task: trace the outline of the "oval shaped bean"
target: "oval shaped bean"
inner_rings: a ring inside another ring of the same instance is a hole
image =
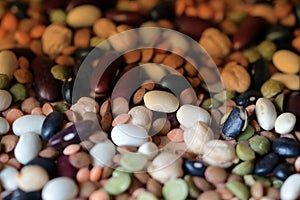
[[[55,111],[47,115],[47,116],[43,122],[41,130],[41,137],[45,140],[47,140],[54,136],[62,127],[64,122],[64,119],[63,114],[57,111]]]
[[[255,110],[258,122],[261,127],[267,131],[273,129],[275,124],[275,121],[277,117],[277,113],[275,107],[271,101],[269,99],[265,98],[261,98],[257,100],[256,104],[256,108]]]
[[[280,134],[283,134],[290,133],[293,129],[296,123],[296,116],[292,113],[285,112],[287,113],[283,113],[278,116],[275,122],[275,131]]]
[[[22,116],[15,120],[13,124],[12,125],[12,129],[15,135],[21,136],[22,135],[28,132],[33,132],[37,134],[41,134],[42,128],[42,126],[44,122],[46,117],[44,115],[34,114],[29,114],[31,115],[26,115]]]

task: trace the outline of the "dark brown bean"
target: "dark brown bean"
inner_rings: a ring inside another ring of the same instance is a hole
[[[130,11],[124,11],[113,9],[109,9],[105,14],[106,18],[107,18],[111,20],[118,24],[126,24],[130,26],[134,26],[135,27],[139,25],[144,21],[143,16],[136,12]]]

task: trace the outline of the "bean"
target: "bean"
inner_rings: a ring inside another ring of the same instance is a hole
[[[59,111],[54,111],[47,116],[43,122],[41,129],[41,135],[44,140],[49,139],[55,135],[62,127],[64,122],[64,119],[62,113],[58,112]]]
[[[82,5],[81,6],[77,6],[77,7],[72,9],[68,12],[66,20],[67,24],[74,28],[92,26],[95,21],[99,18],[101,17],[101,10],[95,6],[91,5]],[[84,15],[87,13],[89,13],[89,15]]]
[[[244,176],[248,174],[251,174],[253,171],[254,167],[254,163],[251,161],[244,161],[246,162],[242,162],[237,165],[232,169],[232,173],[239,175]]]
[[[286,163],[282,163],[278,165],[274,168],[274,169],[272,173],[273,173],[275,177],[279,179],[284,181],[285,180],[291,175],[295,173],[295,170],[292,164]]]
[[[162,91],[149,91],[151,92],[147,92],[144,96],[144,102],[146,107],[151,110],[159,112],[170,113],[176,111],[179,106],[179,104],[178,100],[175,96],[170,93]]]
[[[240,199],[245,199],[245,200],[249,198],[250,195],[249,190],[243,183],[235,181],[230,181],[232,182],[227,182],[226,184],[226,188],[228,188],[234,195]]]
[[[271,79],[267,81],[261,86],[261,92],[263,96],[263,97],[268,98],[270,98],[276,95],[281,92],[284,88],[284,86],[281,82],[274,80]]]
[[[8,75],[0,73],[0,89],[7,89],[9,87],[10,81]]]
[[[130,26],[137,26],[142,23],[143,19],[144,20],[142,16],[138,13],[130,11],[123,11],[112,9],[105,12],[105,14],[106,18],[111,20],[115,22],[117,24],[126,24]],[[123,17],[120,17],[121,16]]]
[[[76,197],[78,192],[78,188],[74,181],[72,179],[65,177],[59,177],[49,181],[44,187],[42,191],[42,198],[46,200],[55,199],[57,199],[61,197],[62,196],[64,196],[64,198],[68,198],[71,199]]]
[[[186,160],[184,163],[183,167],[186,173],[191,175],[194,176],[198,176],[203,177],[206,169],[208,167],[204,165],[204,164],[199,161],[195,160]]]
[[[17,189],[18,187],[17,182],[15,176],[18,172],[16,169],[10,166],[5,166],[4,169],[1,170],[0,175],[0,179],[2,183],[2,187],[7,190],[11,190],[12,191]]]
[[[10,126],[5,118],[1,117],[0,118],[0,135],[5,134],[9,131],[10,127]]]
[[[296,186],[295,183],[298,182],[300,177],[299,174],[294,174],[290,176],[289,176],[287,180],[285,181],[280,190],[280,198],[283,199],[296,199],[298,198],[300,194],[299,187]]]
[[[299,72],[300,70],[300,65],[298,55],[288,50],[280,50],[274,53],[272,60],[276,68],[285,73],[291,74],[295,74]],[[284,62],[287,58],[288,62]]]
[[[277,117],[276,121],[275,122],[275,131],[280,134],[284,134],[288,133],[292,131],[295,125],[296,121],[296,116],[292,113],[290,113],[286,112],[288,113],[283,113]]]
[[[162,189],[162,193],[165,199],[168,200],[175,199],[173,198],[180,199],[186,199],[186,198],[188,195],[188,189],[187,185],[185,181],[181,179],[173,179],[175,180],[171,180],[167,182],[166,182]]]
[[[295,140],[290,138],[283,137],[281,138],[276,138],[272,143],[272,147],[273,151],[277,153],[279,155],[285,158],[291,158],[296,157],[300,155],[300,144],[299,142]]]
[[[264,59],[260,58],[261,59],[257,59],[251,66],[251,69],[252,85],[256,90],[259,90],[263,84],[264,83],[268,80],[269,80],[271,72],[268,61]]]
[[[127,190],[130,185],[131,181],[129,174],[122,172],[114,176],[109,179],[108,180],[105,184],[104,186],[104,190],[108,192],[110,194],[114,195],[118,195]]]
[[[205,172],[205,176],[206,180],[214,184],[215,185],[219,183],[223,183],[227,180],[228,174],[228,172],[224,169],[220,167],[214,166],[208,166]]]
[[[0,104],[0,111],[4,111],[5,110],[9,107],[12,102],[12,95],[8,92],[5,90],[0,90],[1,103]]]
[[[263,98],[261,98],[257,100],[256,105],[256,114],[258,121],[259,125],[264,129],[268,131],[274,128],[275,121],[277,117],[277,113],[273,104],[269,99]]]
[[[265,20],[259,17],[250,16],[246,18],[239,30],[234,36],[233,39],[233,47],[235,50],[239,50],[241,49],[250,43],[263,29],[265,25]]]
[[[13,135],[6,135],[1,138],[1,149],[6,153],[11,152],[15,147],[17,143],[19,138],[17,136]]]
[[[278,73],[280,72],[273,74],[271,77],[272,80],[275,80],[281,82],[287,88],[291,90],[299,90],[300,84],[299,76],[294,74],[292,74]]]
[[[263,155],[269,152],[271,147],[271,145],[269,141],[266,137],[262,136],[255,135],[255,136],[249,139],[249,143],[251,148],[257,153],[260,155]]]
[[[48,58],[44,57],[40,56],[42,57],[37,57],[33,60],[31,64],[33,72],[35,85],[35,89],[39,98],[43,100],[49,101],[53,101],[57,100],[61,98],[61,93],[59,92],[61,88],[61,82],[58,80],[54,79],[50,71],[51,67],[54,65],[53,61]]]
[[[76,175],[78,170],[71,164],[69,160],[69,156],[63,155],[62,155],[58,158],[57,163],[57,175],[63,177],[67,177],[71,179],[76,180]]]
[[[300,123],[299,116],[300,118],[300,113],[298,107],[299,109],[299,104],[297,102],[299,101],[300,93],[296,92],[293,92],[289,95],[285,95],[285,99],[286,99],[284,103],[283,108],[284,112],[290,112],[294,114],[295,114],[296,118],[297,118],[296,123],[295,130],[300,130]]]
[[[253,150],[251,148],[248,143],[241,142],[237,144],[236,149],[236,153],[239,158],[244,161],[249,161],[255,159],[255,154]]]
[[[263,157],[258,160],[255,164],[254,172],[255,174],[265,176],[272,172],[272,171],[277,164],[278,164],[279,160],[279,156],[277,154],[273,153],[270,153],[263,156]]]
[[[31,166],[39,166],[43,168],[47,171],[48,174],[50,179],[57,177],[57,173],[56,164],[54,160],[50,158],[43,158],[37,157],[26,163],[25,167],[26,166],[28,165]]]

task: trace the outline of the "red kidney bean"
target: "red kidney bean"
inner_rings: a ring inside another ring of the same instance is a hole
[[[261,31],[266,27],[266,21],[262,18],[258,17],[248,16],[246,20],[244,21],[239,30],[233,37],[232,44],[233,42],[233,47],[235,50],[239,50],[243,48],[256,38]]]
[[[118,53],[116,52],[111,52],[104,55],[99,62],[96,68],[93,72],[91,78],[90,85],[91,91],[96,93],[97,94],[101,94],[106,93],[111,91],[114,86],[117,75],[118,70],[122,65],[123,61],[123,57],[118,57]]]
[[[34,76],[35,88],[37,94],[39,98],[45,101],[49,101],[51,102],[56,101],[61,99],[61,92],[62,82],[54,78],[50,71],[52,66],[56,64],[55,63],[54,61],[48,58],[43,56],[39,56],[34,59],[31,64]]]
[[[93,5],[98,7],[102,10],[109,8],[111,8],[115,6],[117,2],[116,0],[96,0],[98,1],[92,0],[70,0],[66,5],[66,9],[65,9],[67,12],[76,7],[81,5],[88,4]]]
[[[76,123],[60,131],[51,138],[48,142],[47,146],[52,147],[59,149],[62,149],[71,144],[79,143],[83,140],[88,138],[91,133],[100,127],[92,121],[90,120],[84,120]]]
[[[198,41],[203,31],[207,28],[213,25],[212,24],[212,23],[208,21],[203,20],[197,17],[183,16],[179,16],[181,17],[177,17],[174,19],[175,25],[178,29],[178,31],[189,36]]]
[[[62,155],[58,158],[57,167],[57,172],[58,176],[62,176],[72,178],[70,179],[76,180],[77,169],[70,164],[68,156],[64,155]]]
[[[113,9],[106,11],[105,16],[105,17],[113,21],[118,24],[126,24],[130,26],[134,26],[135,27],[139,25],[143,22],[144,19],[143,16],[136,12],[130,11],[122,11],[120,10]]]
[[[296,115],[296,124],[294,130],[300,131],[300,103],[299,105],[300,99],[300,92],[294,92],[290,94],[285,96],[286,100],[285,98],[284,108],[284,112],[290,112]]]

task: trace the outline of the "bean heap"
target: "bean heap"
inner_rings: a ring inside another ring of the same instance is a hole
[[[82,200],[135,199],[139,200],[228,199],[300,199],[300,194],[300,47],[300,3],[295,0],[243,0],[213,0],[209,1],[177,0],[173,1],[145,0],[98,0],[23,0],[0,1],[0,198],[6,200],[29,200],[42,199],[46,200],[71,199]],[[143,41],[152,42],[155,46],[127,51],[129,44],[139,45],[138,33],[134,28],[157,27],[178,31],[190,37],[205,49],[216,65],[215,70],[208,61],[207,67],[195,68],[196,60],[189,56],[190,46],[176,46],[187,42],[175,34],[166,35],[162,38],[154,38],[158,34],[150,31],[143,35]],[[224,88],[220,91],[210,85],[222,80]],[[138,76],[143,76],[143,82],[136,81]],[[117,35],[123,36],[118,40],[111,39]],[[124,33],[132,30],[130,37]],[[79,75],[84,66],[84,75]],[[106,46],[99,47],[105,41]],[[80,91],[72,90],[79,87]]]

